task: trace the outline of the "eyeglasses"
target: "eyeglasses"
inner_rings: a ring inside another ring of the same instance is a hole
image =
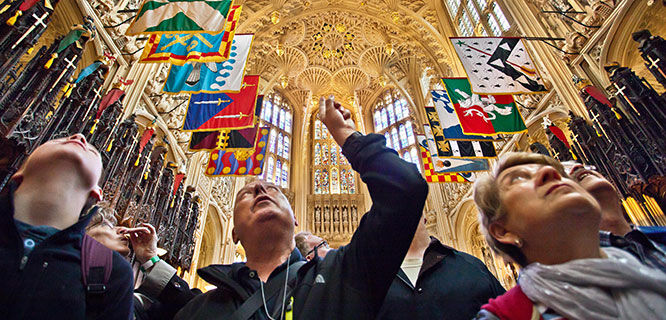
[[[329,246],[326,240],[324,240],[322,241],[306,254],[306,256],[308,256],[313,253],[321,247],[324,246],[325,248],[329,248]]]

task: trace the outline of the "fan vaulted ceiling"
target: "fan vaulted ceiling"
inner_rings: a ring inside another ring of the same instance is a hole
[[[421,75],[424,70],[430,70],[431,74],[446,75],[451,73],[453,56],[448,40],[453,31],[441,0],[368,0],[364,1],[344,0],[265,0],[251,1],[236,0],[236,4],[243,4],[243,10],[238,33],[255,33],[255,38],[247,72],[262,75],[267,89],[277,86],[282,87],[306,107],[312,97],[334,94],[349,105],[368,106],[376,95],[387,83],[402,84],[405,90],[411,91],[409,82],[400,81],[409,74]]]

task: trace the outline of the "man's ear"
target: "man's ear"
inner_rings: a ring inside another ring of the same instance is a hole
[[[488,233],[494,238],[501,243],[511,245],[516,245],[516,240],[520,239],[518,235],[512,232],[507,230],[503,225],[498,222],[494,222],[490,224],[488,229]]]
[[[238,244],[239,242],[238,236],[237,235],[235,231],[235,228],[232,228],[232,239],[234,243],[234,244]]]
[[[93,190],[90,191],[89,196],[98,201],[102,201],[103,199],[103,195],[102,190],[99,186],[95,186],[93,189]]]

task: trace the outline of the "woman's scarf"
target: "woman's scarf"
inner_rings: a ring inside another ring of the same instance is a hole
[[[580,259],[557,265],[543,265],[535,262],[523,269],[518,281],[523,292],[534,302],[545,305],[564,317],[571,319],[663,319],[666,315],[666,274],[643,265],[629,253],[616,248],[602,248],[609,258],[591,259]]]

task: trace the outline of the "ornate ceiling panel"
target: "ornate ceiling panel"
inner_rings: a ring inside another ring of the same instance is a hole
[[[248,67],[249,72],[261,75],[271,86],[280,85],[287,91],[294,90],[310,91],[311,97],[332,93],[341,94],[347,98],[357,96],[360,102],[385,86],[390,80],[401,81],[408,72],[422,73],[424,68],[429,68],[439,75],[448,75],[451,55],[447,46],[447,35],[441,34],[442,26],[436,10],[442,10],[440,0],[270,0],[237,0],[236,3],[244,5],[239,32],[256,34]],[[416,66],[421,70],[411,70]]]

